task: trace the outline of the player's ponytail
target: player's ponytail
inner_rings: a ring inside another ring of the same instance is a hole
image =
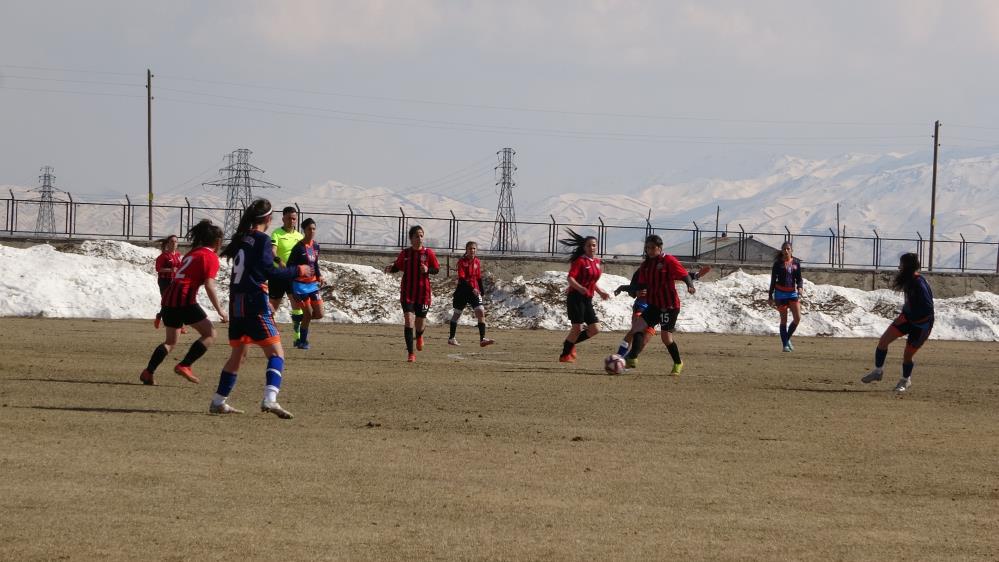
[[[895,277],[892,285],[895,290],[900,291],[904,291],[915,277],[915,273],[920,269],[921,265],[918,256],[914,253],[906,253],[901,255],[899,260],[900,268],[899,272]]]
[[[200,222],[190,228],[185,238],[190,241],[193,248],[214,246],[216,242],[224,237],[223,230],[208,219],[202,219]]]
[[[568,238],[558,240],[560,244],[571,250],[570,256],[568,260],[570,263],[582,256],[585,252],[585,246],[589,240],[598,240],[593,236],[587,236],[585,237],[577,233],[569,228],[565,228]]]
[[[240,243],[243,237],[247,235],[255,225],[265,223],[271,215],[272,210],[271,203],[265,199],[256,199],[244,210],[235,232],[230,242],[222,252],[221,255],[230,259],[234,258],[238,252]]]

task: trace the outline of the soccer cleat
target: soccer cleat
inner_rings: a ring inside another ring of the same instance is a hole
[[[452,346],[460,346],[460,345],[456,339],[454,338],[450,338],[447,343]]]
[[[286,410],[276,401],[265,401],[267,400],[261,402],[261,412],[267,412],[275,414],[278,417],[282,419],[293,419],[294,416],[290,412]]]
[[[420,336],[416,338],[416,350],[419,351],[423,351],[424,345],[424,343],[423,336]]]
[[[789,339],[786,345],[787,345],[788,349],[789,347],[791,351],[794,351],[794,347],[792,342]]]
[[[681,362],[679,363],[674,363],[674,364],[670,373],[671,376],[680,376],[681,373],[683,369],[683,363]]]
[[[882,368],[876,368],[872,369],[869,373],[862,377],[861,382],[866,383],[881,381],[883,377],[883,372]]]
[[[161,321],[161,317],[160,316],[156,316],[153,323],[154,327],[154,329],[159,329]]]
[[[785,352],[789,352],[793,351],[793,349],[789,344],[785,344],[783,347],[782,351]]]
[[[308,342],[306,341],[301,341],[300,339],[298,346],[299,349],[305,350],[309,350],[310,346]]]
[[[145,385],[155,385],[154,377],[153,373],[149,372],[150,371],[144,369],[139,376],[139,380]]]
[[[416,357],[415,353],[409,353],[407,358],[407,362],[413,363],[416,362]]]
[[[632,369],[637,368],[637,358],[627,357],[625,359],[625,367],[628,369]]]
[[[575,362],[575,357],[570,354],[568,355],[561,355],[558,360],[562,363],[571,363]]]
[[[194,374],[190,366],[186,366],[181,364],[177,364],[174,368],[174,372],[184,378],[193,383],[200,383],[200,379]]]
[[[573,361],[577,358],[577,351],[575,346],[573,346],[570,351],[570,354],[569,354]]]
[[[901,393],[906,392],[910,388],[911,384],[911,378],[902,377],[899,381],[894,388],[894,392]]]
[[[299,339],[296,338],[293,342],[293,347],[295,348],[299,348],[301,343]]]
[[[209,409],[209,414],[243,414],[244,411],[233,407],[224,402],[220,404],[211,403]]]
[[[480,340],[480,347],[486,347],[495,343],[495,341],[491,339],[487,338],[484,338]]]

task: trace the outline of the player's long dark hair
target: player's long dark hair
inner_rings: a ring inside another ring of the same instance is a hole
[[[793,259],[793,246],[790,241],[786,241],[782,243],[781,248],[775,255],[774,260],[775,263],[783,262],[783,250],[785,246],[792,248],[792,261]]]
[[[265,199],[257,199],[250,204],[244,211],[242,215],[232,239],[221,253],[221,255],[230,259],[234,258],[238,252],[240,243],[243,237],[247,235],[255,225],[265,223],[272,210],[271,203]]]
[[[920,269],[921,265],[918,256],[914,253],[904,253],[900,258],[900,270],[893,280],[892,287],[898,291],[905,291],[915,277],[915,273]]]
[[[203,247],[213,247],[217,241],[223,239],[224,234],[221,228],[214,224],[208,219],[203,219],[190,228],[186,235],[186,239],[191,242],[192,248]]]
[[[156,241],[159,244],[161,252],[165,251],[167,245],[171,239],[176,239],[178,236],[172,234]]]
[[[585,252],[585,245],[590,240],[597,240],[597,238],[593,236],[582,236],[569,228],[565,228],[568,238],[558,240],[560,244],[571,250],[570,256],[568,260],[570,263],[582,256]]]

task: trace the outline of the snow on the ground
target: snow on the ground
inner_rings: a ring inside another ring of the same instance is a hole
[[[153,263],[159,251],[118,241],[93,241],[63,253],[46,244],[24,249],[0,246],[0,284],[4,297],[0,302],[0,316],[31,316],[73,318],[153,318],[160,305]],[[770,335],[778,333],[777,312],[767,305],[768,275],[748,275],[739,271],[722,278],[709,277],[697,285],[697,294],[689,295],[682,284],[678,285],[683,303],[677,327],[681,331]],[[902,296],[890,290],[867,291],[806,282],[799,336],[878,337],[901,309]],[[402,323],[399,301],[399,275],[390,275],[372,267],[323,261],[324,277],[332,283],[322,292],[327,306],[324,322],[347,323]],[[564,309],[566,271],[549,271],[532,278],[486,279],[485,298],[489,325],[496,327],[562,330],[569,328]],[[977,292],[965,297],[935,300],[936,319],[932,339],[999,341],[999,294]],[[594,305],[606,329],[623,330],[630,324],[632,299],[623,294],[605,301],[596,296]],[[438,276],[433,281],[435,299],[429,317],[434,324],[444,324],[449,320],[455,279]],[[599,285],[609,292],[629,280],[623,277],[604,274]],[[223,306],[227,305],[228,262],[223,259],[219,276]],[[211,318],[218,319],[202,290],[198,298]],[[280,322],[290,322],[287,306],[282,306],[277,316]],[[462,325],[474,325],[474,316],[467,310],[462,317]]]

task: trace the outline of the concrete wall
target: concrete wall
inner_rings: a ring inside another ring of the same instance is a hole
[[[804,278],[813,283],[827,284],[866,290],[889,288],[895,270],[842,269],[825,267],[812,268],[804,262]],[[487,274],[503,279],[511,279],[519,275],[530,277],[546,271],[568,271],[567,257],[529,257],[491,256],[480,256]],[[992,274],[923,272],[933,288],[935,297],[946,298],[968,295],[975,291],[999,293],[999,276]],[[398,251],[351,250],[338,248],[322,249],[323,260],[364,265],[381,268],[392,263]],[[696,265],[713,265],[712,277],[724,276],[740,269],[749,274],[770,274],[770,264],[753,265],[724,263],[718,264],[700,262]],[[26,238],[0,238],[0,244],[22,248],[49,242],[58,249],[79,245],[83,241],[61,239],[52,241]],[[603,264],[605,272],[630,278],[640,262],[636,259],[606,259]],[[451,275],[462,252],[453,253],[437,252],[443,273]],[[157,247],[152,242],[137,240],[128,242],[140,246]],[[692,268],[696,264],[684,262],[685,267]],[[183,245],[179,251],[185,251]]]

